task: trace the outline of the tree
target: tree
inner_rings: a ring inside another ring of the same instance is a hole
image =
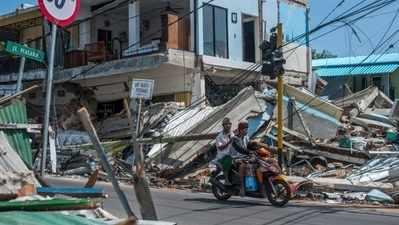
[[[331,58],[335,58],[338,56],[336,55],[335,55],[329,51],[327,50],[322,50],[322,52],[317,52],[316,49],[313,49],[312,52],[312,59],[320,59]]]

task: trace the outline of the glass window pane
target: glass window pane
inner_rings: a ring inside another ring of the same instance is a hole
[[[213,25],[214,27],[213,18],[213,7],[209,5],[206,5],[203,9],[203,26],[204,50],[204,54],[213,56],[215,55],[214,50],[214,32]]]
[[[228,44],[227,37],[227,10],[221,8],[215,7],[215,32],[216,30],[215,34],[215,55],[218,57],[228,58],[228,52],[227,42]]]

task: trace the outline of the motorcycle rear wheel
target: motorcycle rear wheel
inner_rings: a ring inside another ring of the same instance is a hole
[[[217,199],[221,201],[225,201],[229,199],[232,195],[233,194],[224,191],[217,187],[217,185],[212,185],[212,192],[213,194],[216,198]],[[225,181],[224,175],[219,175],[215,177],[216,180],[220,182],[223,183],[225,183],[220,181]]]
[[[276,192],[276,194],[274,194],[272,190],[268,187],[266,185],[266,194],[269,201],[272,205],[278,207],[282,207],[286,205],[289,202],[291,194],[290,188],[287,182],[280,180],[274,180],[273,183],[274,188]]]

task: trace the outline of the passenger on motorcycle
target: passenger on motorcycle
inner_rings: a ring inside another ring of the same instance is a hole
[[[231,184],[229,178],[229,172],[231,169],[232,163],[232,159],[230,155],[231,153],[231,146],[232,138],[234,135],[231,131],[232,124],[229,118],[225,117],[222,122],[223,130],[217,135],[216,139],[216,143],[217,153],[216,157],[212,162],[212,164],[216,165],[219,169],[222,169],[225,177],[225,182],[226,186]]]
[[[240,195],[241,197],[245,196],[245,181],[244,183],[245,173],[247,168],[247,164],[242,160],[240,159],[245,156],[249,155],[248,146],[249,140],[249,136],[247,135],[248,131],[248,123],[245,121],[243,121],[238,124],[238,128],[236,131],[235,135],[232,139],[231,157],[236,158],[236,162],[240,164],[239,168],[240,180]]]

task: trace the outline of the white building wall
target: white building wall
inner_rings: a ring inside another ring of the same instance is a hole
[[[235,61],[242,61],[243,57],[243,51],[242,28],[242,14],[258,17],[258,0],[244,0],[246,1],[238,0],[216,0],[209,4],[221,7],[227,9],[228,21],[228,39],[229,59]],[[203,37],[203,33],[206,32],[203,27],[203,10],[200,9],[198,12],[198,34],[199,54],[203,56],[204,50]],[[232,24],[231,16],[233,12],[237,14],[238,20],[236,24]],[[198,0],[198,8],[210,0]]]

